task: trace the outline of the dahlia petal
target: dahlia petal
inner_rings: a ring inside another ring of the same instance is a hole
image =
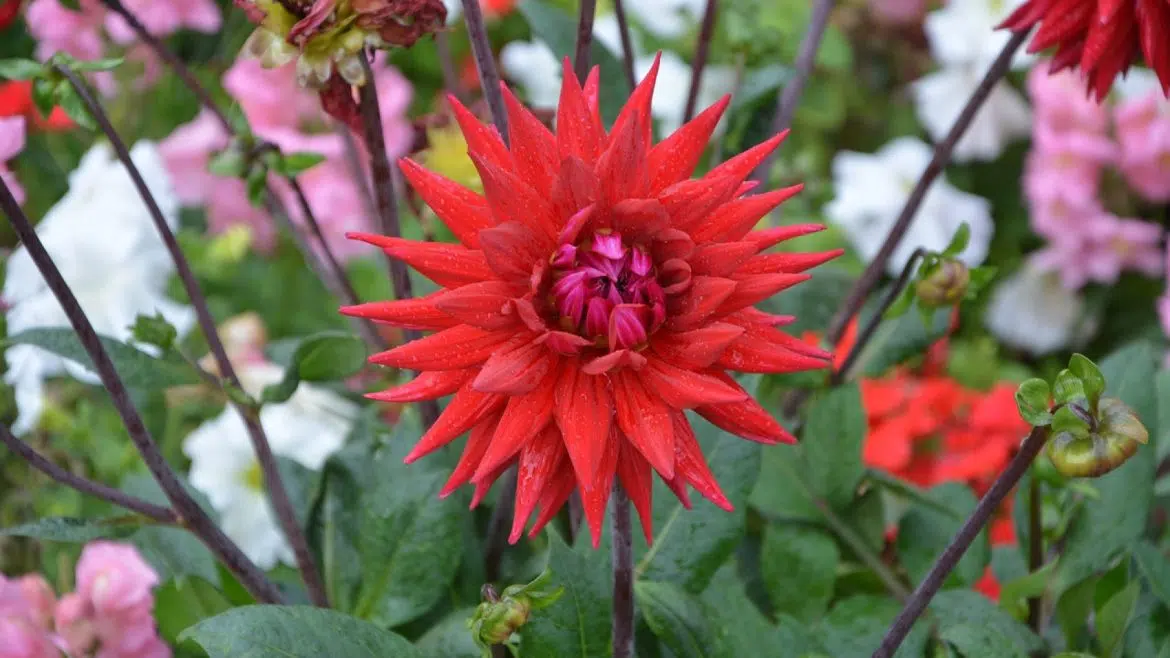
[[[644,343],[647,338],[647,327],[649,323],[650,309],[644,304],[618,304],[610,311],[608,319],[608,338],[610,350],[632,349]],[[595,299],[590,302],[592,308]]]
[[[456,466],[439,494],[439,498],[445,498],[449,496],[457,489],[470,481],[476,469],[480,463],[489,446],[499,420],[499,413],[493,413],[472,428],[467,442]]]
[[[1140,32],[1140,42],[1143,55],[1147,64],[1156,74],[1161,84],[1164,95],[1170,96],[1170,3],[1154,0],[1146,0],[1137,4],[1137,22]]]
[[[615,428],[607,438],[604,454],[594,479],[580,488],[582,505],[590,531],[593,549],[599,548],[606,507],[612,488],[616,470],[621,439]]]
[[[562,228],[560,233],[557,239],[557,243],[563,246],[569,246],[576,242],[582,230],[591,219],[596,209],[596,205],[590,204],[572,215]]]
[[[1063,11],[1048,13],[1029,46],[1036,51],[1043,50],[1069,40],[1083,30],[1085,25],[1089,24],[1094,8],[1095,3],[1079,1],[1064,3]]]
[[[725,315],[760,302],[781,291],[811,278],[809,274],[793,274],[781,273],[779,274],[769,274],[749,275],[738,280],[735,290],[718,308],[717,314]]]
[[[705,498],[725,511],[733,511],[734,507],[725,495],[706,462],[699,444],[694,435],[693,430],[684,414],[676,413],[671,415],[676,441],[676,480],[680,477],[688,483]]]
[[[598,197],[599,182],[592,168],[576,156],[563,159],[560,164],[560,172],[554,185],[551,200],[558,217],[571,217],[583,209],[595,203]]]
[[[458,325],[451,328],[371,356],[368,362],[379,365],[416,370],[456,370],[478,365],[486,361],[497,348],[516,334],[512,331],[486,331],[467,325]]]
[[[552,427],[548,427],[533,439],[524,445],[520,452],[517,473],[517,483],[512,527],[509,537],[509,543],[515,544],[522,534],[526,524],[535,509],[541,493],[547,489],[550,482],[560,470],[560,463],[565,457],[565,451],[561,444],[559,433]]]
[[[572,356],[579,354],[581,349],[592,344],[589,340],[575,334],[559,331],[550,331],[542,335],[539,340],[551,350],[563,355]]]
[[[554,244],[548,236],[534,232],[530,227],[514,221],[508,221],[480,232],[480,239],[484,255],[490,268],[503,280],[525,286],[532,273],[535,264],[546,259],[552,250]]]
[[[488,494],[492,486],[498,479],[511,465],[511,461],[503,463],[494,471],[487,474],[474,482],[474,490],[469,508],[472,509],[476,508]],[[499,504],[507,504],[506,501],[500,501]]]
[[[627,441],[621,441],[616,466],[618,478],[639,516],[647,544],[653,544],[652,492],[653,478],[649,462]]]
[[[550,378],[549,385],[538,387],[529,393],[510,397],[488,448],[471,480],[476,482],[495,471],[500,465],[510,462],[512,458],[518,454],[522,447],[540,434],[551,423],[554,404],[554,387]]]
[[[436,399],[454,393],[474,377],[474,370],[447,370],[425,372],[421,373],[409,382],[380,392],[369,393],[365,397],[374,400],[393,403],[405,403]]]
[[[552,132],[516,98],[507,85],[501,82],[500,86],[507,109],[511,151],[518,175],[530,183],[537,193],[547,198],[551,193],[559,163],[556,153],[556,139]]]
[[[738,387],[732,387],[714,377],[674,366],[660,359],[648,359],[647,367],[642,370],[642,375],[655,394],[674,409],[688,409],[706,405],[742,401],[747,398],[747,393]]]
[[[346,234],[348,238],[362,241],[381,248],[388,255],[403,261],[442,287],[453,288],[495,278],[486,261],[482,252],[471,250],[459,245],[434,242],[420,242],[392,237],[352,232]]]
[[[611,206],[624,199],[636,198],[642,196],[647,186],[646,158],[648,145],[642,138],[643,129],[642,125],[649,122],[649,116],[634,113],[630,120],[617,127],[610,136],[608,147],[602,153],[595,168],[600,184],[600,199],[607,205]]]
[[[756,243],[758,250],[763,251],[781,242],[798,237],[815,233],[825,230],[825,226],[818,224],[798,224],[794,225],[782,226],[750,232],[742,239]]]
[[[583,86],[583,93],[587,104],[598,126],[603,126],[600,111],[600,66],[594,65],[590,70]]]
[[[721,177],[726,176],[741,181],[745,180],[763,161],[771,153],[782,143],[789,133],[788,129],[727,160],[710,171],[705,177]]]
[[[758,252],[756,243],[745,241],[743,242],[720,242],[703,244],[697,247],[689,261],[693,274],[720,277],[725,277],[735,271],[741,265]]]
[[[535,538],[556,515],[568,500],[575,488],[576,482],[571,471],[563,462],[560,472],[552,478],[540,496],[538,503],[539,512],[536,519],[528,533],[528,538]]]
[[[408,464],[446,445],[479,423],[504,404],[506,398],[500,395],[480,393],[469,386],[464,386],[455,395],[436,421],[423,435],[403,461]]]
[[[767,324],[753,323],[746,325],[746,337],[782,347],[797,353],[823,360],[832,361],[833,353],[783,332]],[[729,323],[735,321],[728,318]]]
[[[730,241],[742,239],[760,220],[783,202],[803,190],[803,185],[799,184],[769,192],[731,201],[714,211],[709,218],[692,232],[692,236],[698,243],[713,240]]]
[[[650,189],[652,193],[662,190],[692,175],[719,121],[729,105],[731,96],[726,94],[721,99],[653,147],[648,154],[645,167],[650,173]]]
[[[444,292],[434,304],[440,312],[459,323],[467,324],[486,330],[502,329],[518,324],[518,318],[512,310],[511,286],[501,281],[487,281],[460,287]]]
[[[513,157],[504,143],[494,125],[484,123],[461,103],[455,96],[449,94],[447,97],[454,116],[467,143],[469,153],[474,153],[486,159],[497,167],[507,170],[512,170],[514,166]]]
[[[728,346],[744,333],[744,327],[731,324],[717,322],[686,332],[660,332],[653,337],[651,344],[652,351],[665,360],[683,367],[696,368],[704,368],[713,364]]]
[[[514,342],[512,347],[505,346],[497,350],[484,364],[472,385],[476,389],[485,392],[494,392],[515,395],[526,393],[536,388],[556,363],[556,357],[550,354],[547,348],[535,340],[529,340],[525,338]]]
[[[651,103],[660,67],[662,53],[658,52],[648,72],[637,85],[616,118],[611,130],[611,134],[616,134],[622,130],[625,124],[634,120],[636,116],[651,117]],[[644,122],[642,126],[642,139],[644,144],[649,144],[651,140],[652,125],[648,122]]]
[[[774,344],[761,344],[749,339],[745,336],[731,344],[715,364],[719,367],[740,372],[770,374],[804,371],[825,368],[829,364],[824,360],[804,355]]]
[[[602,459],[613,416],[613,400],[605,377],[585,375],[575,364],[567,364],[561,371],[556,384],[553,415],[560,430],[578,482],[592,482]]]
[[[674,306],[667,321],[667,326],[674,331],[684,331],[695,328],[709,318],[736,291],[737,283],[729,279],[705,276],[692,277],[692,283],[689,289],[675,300],[671,300]]]
[[[441,292],[426,297],[376,302],[340,307],[339,312],[346,316],[363,318],[402,328],[420,330],[437,330],[451,327],[460,323],[438,309],[437,302],[445,294]]]
[[[619,369],[626,368],[637,371],[645,366],[647,359],[642,355],[628,349],[623,349],[611,352],[588,362],[582,367],[582,372],[591,375],[602,375]]]
[[[736,278],[772,274],[793,274],[802,272],[825,263],[838,257],[844,253],[844,249],[835,249],[830,251],[810,253],[783,252],[758,255],[745,262],[734,274]]]
[[[681,259],[671,259],[664,262],[659,271],[659,282],[665,295],[677,295],[686,291],[691,285],[693,276],[691,264]]]
[[[626,371],[619,371],[610,376],[614,386],[615,417],[621,432],[665,479],[670,479],[674,473],[674,443],[669,410],[663,401],[647,390],[639,376]]]
[[[796,439],[766,410],[754,399],[749,396],[743,401],[698,407],[695,411],[718,428],[745,439],[770,445],[778,443],[796,443]],[[720,371],[712,370],[707,373],[732,386],[739,387],[733,378]]]
[[[671,216],[673,225],[689,233],[707,220],[716,209],[731,200],[739,183],[732,177],[714,177],[709,175],[701,179],[684,181],[664,191],[659,198]]]
[[[655,235],[670,225],[670,217],[665,208],[657,199],[646,199],[626,198],[613,205],[609,212],[610,226],[629,240],[636,242],[640,242]]]
[[[399,166],[405,177],[415,191],[419,194],[423,201],[450,230],[463,245],[472,248],[479,247],[478,232],[494,224],[490,209],[484,197],[436,173],[430,171],[408,158],[399,159]]]
[[[687,259],[694,253],[695,243],[686,232],[673,228],[668,228],[655,235],[649,251],[656,262],[663,262],[673,259]]]
[[[551,240],[556,236],[557,228],[552,205],[535,191],[528,183],[519,178],[511,172],[496,166],[473,151],[468,154],[480,175],[487,200],[497,224],[516,222]]]
[[[691,510],[693,507],[687,488],[687,482],[677,470],[676,465],[676,474],[672,479],[663,481],[677,498],[684,509]]]
[[[582,89],[573,71],[571,61],[566,56],[562,64],[562,84],[557,113],[557,129],[556,134],[560,156],[564,158],[574,156],[587,163],[595,162],[600,152],[603,137],[600,124],[595,118]]]

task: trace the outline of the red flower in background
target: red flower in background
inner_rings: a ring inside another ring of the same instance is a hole
[[[60,107],[55,107],[48,118],[42,117],[32,99],[32,81],[12,81],[0,83],[0,117],[9,116],[25,116],[31,125],[43,130],[54,131],[71,129],[75,125]]]
[[[22,0],[0,0],[0,30],[4,30],[14,23],[19,14],[22,3]]]
[[[746,197],[748,174],[783,140],[781,134],[725,162],[697,181],[690,178],[728,101],[726,97],[658,144],[651,144],[650,102],[658,70],[657,62],[636,89],[607,134],[598,110],[599,71],[595,67],[583,89],[566,61],[554,135],[504,87],[511,147],[454,99],[451,103],[486,191],[483,197],[405,159],[400,163],[408,181],[462,244],[426,243],[373,235],[353,234],[411,265],[443,288],[426,298],[375,303],[342,309],[346,314],[437,333],[372,357],[372,363],[424,372],[411,382],[370,396],[380,401],[409,402],[455,394],[440,418],[423,436],[406,459],[411,462],[471,431],[461,457],[442,494],[470,482],[475,486],[474,506],[507,467],[519,463],[512,542],[517,541],[534,510],[540,509],[529,536],[539,532],[576,489],[580,492],[595,547],[599,542],[606,504],[615,476],[630,495],[649,539],[652,474],[655,470],[686,505],[688,485],[723,509],[732,508],[710,471],[683,410],[691,409],[726,431],[767,445],[795,440],[727,372],[781,373],[825,367],[831,355],[776,329],[793,318],[768,315],[752,305],[810,277],[803,272],[841,253],[762,253],[778,242],[822,229],[811,225],[752,231],[760,218],[799,190],[799,186]]]
[[[1028,52],[1035,52],[1056,47],[1051,71],[1077,66],[1086,75],[1090,92],[1100,99],[1105,97],[1118,74],[1125,72],[1141,53],[1144,57],[1146,64],[1156,72],[1166,93],[1170,95],[1170,4],[1165,0],[1030,0],[1009,17],[1000,27],[1016,30],[1029,30],[1037,24],[1041,26],[1033,38]]]

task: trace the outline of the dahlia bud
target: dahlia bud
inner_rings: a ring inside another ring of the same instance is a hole
[[[532,611],[551,605],[563,594],[563,587],[552,589],[546,587],[553,574],[547,569],[528,585],[511,585],[499,595],[491,584],[485,584],[481,591],[484,601],[477,608],[473,616],[468,622],[475,642],[489,656],[491,645],[506,645],[513,634],[527,622]]]
[[[920,305],[927,308],[935,308],[952,305],[962,300],[966,294],[971,277],[968,267],[959,260],[951,258],[944,258],[928,272],[924,272],[921,279],[916,283],[916,293]]]
[[[1096,414],[1090,414],[1086,408],[1076,403],[1060,408],[1053,416],[1053,435],[1047,446],[1047,453],[1058,472],[1069,477],[1097,477],[1118,468],[1144,444],[1148,442],[1148,431],[1131,408],[1120,400],[1108,397],[1099,399]]]

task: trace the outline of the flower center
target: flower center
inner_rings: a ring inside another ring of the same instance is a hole
[[[665,320],[665,294],[656,277],[656,269],[648,252],[642,246],[627,244],[619,233],[601,230],[575,245],[563,245],[552,255],[553,278],[552,295],[561,328],[592,340],[610,350],[632,349],[644,345],[647,339]]]
[[[245,487],[251,490],[260,492],[264,491],[263,486],[264,482],[262,472],[258,461],[254,461],[241,475],[241,479]]]

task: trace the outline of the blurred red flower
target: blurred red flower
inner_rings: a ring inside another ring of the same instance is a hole
[[[32,98],[32,81],[13,81],[0,83],[0,117],[17,116],[25,116],[31,125],[42,130],[55,131],[72,129],[75,125],[60,107],[56,107],[48,118],[43,117],[36,108]]]

